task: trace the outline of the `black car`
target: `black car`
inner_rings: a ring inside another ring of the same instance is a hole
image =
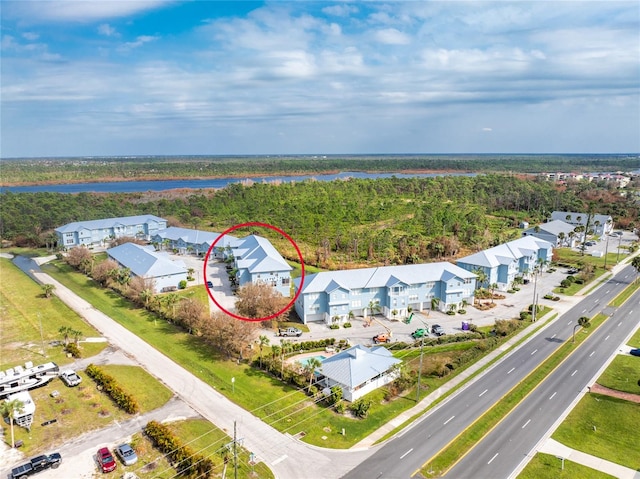
[[[213,283],[211,281],[208,281],[206,282],[207,288],[213,288]]]
[[[629,351],[631,355],[637,356],[640,357],[640,348],[634,348],[636,349],[632,349]]]

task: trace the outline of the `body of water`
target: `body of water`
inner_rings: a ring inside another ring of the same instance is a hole
[[[335,174],[303,175],[293,176],[274,176],[254,178],[227,178],[205,179],[173,180],[117,182],[92,183],[64,184],[41,185],[8,187],[2,187],[0,191],[17,193],[36,192],[78,193],[85,192],[126,193],[154,191],[163,191],[175,189],[219,189],[233,183],[239,183],[249,180],[256,182],[293,182],[314,179],[320,181],[330,181],[338,179],[355,178],[372,179],[396,177],[401,178],[424,178],[442,176],[476,176],[476,173],[442,173],[420,174],[386,173],[342,172]]]

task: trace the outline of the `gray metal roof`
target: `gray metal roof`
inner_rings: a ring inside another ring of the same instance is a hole
[[[572,223],[578,223],[586,226],[586,222],[588,217],[588,213],[555,211],[551,215],[552,220],[559,220]],[[594,214],[596,215],[592,215],[590,224],[593,225],[597,221],[602,225],[603,225],[613,218],[610,215]],[[566,220],[567,216],[571,216],[569,220]],[[580,221],[578,221],[578,217],[580,217]]]
[[[557,236],[561,233],[567,235],[575,230],[575,226],[565,222],[561,220],[554,220],[549,222],[537,225],[538,230],[544,232]],[[526,232],[535,232],[535,228],[529,228]]]
[[[336,287],[332,282],[347,290],[383,287],[399,282],[409,285],[427,282],[445,280],[451,277],[458,277],[462,279],[475,278],[476,275],[448,262],[431,263],[377,267],[316,273],[305,276],[303,293],[325,292]],[[293,281],[298,287],[301,278],[297,278]]]
[[[130,269],[133,274],[137,276],[155,277],[185,273],[188,271],[183,261],[172,261],[166,253],[159,252],[155,252],[153,246],[142,246],[132,243],[126,243],[107,250],[108,255],[124,266]]]
[[[394,358],[390,352],[385,348],[381,346],[370,348],[360,345],[355,346],[328,358],[323,360],[319,372],[325,376],[339,383],[352,388],[361,384],[387,371],[395,365],[402,362],[398,359]]]
[[[69,223],[54,230],[61,233],[74,232],[84,229],[92,230],[103,229],[108,229],[117,226],[128,226],[148,223],[153,222],[159,222],[166,223],[165,219],[152,215],[136,215],[138,216],[121,217],[95,220],[83,221]]]
[[[251,235],[230,243],[234,255],[237,259],[237,267],[240,269],[246,269],[252,273],[265,273],[277,271],[289,271],[293,269],[267,239],[256,235]]]
[[[181,239],[186,243],[198,245],[205,244],[211,245],[217,240],[220,235],[220,233],[177,227],[170,227],[158,232],[158,236],[173,241],[177,241]],[[238,239],[229,235],[225,235],[222,240],[220,240],[216,246],[223,247]]]
[[[485,267],[495,267],[501,264],[509,264],[523,257],[531,256],[541,249],[547,249],[552,248],[552,244],[546,241],[530,236],[525,236],[514,240],[510,241],[468,256],[458,259],[458,262]]]

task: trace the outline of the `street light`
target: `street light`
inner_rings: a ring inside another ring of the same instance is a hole
[[[416,399],[416,403],[420,402],[419,401],[419,397],[421,385],[421,376],[423,360],[423,353],[424,339],[425,335],[423,334],[421,338],[420,352],[419,371],[418,379],[417,384]],[[423,325],[428,334],[428,327],[421,318],[418,318]]]

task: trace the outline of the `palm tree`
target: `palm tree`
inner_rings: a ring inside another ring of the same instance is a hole
[[[264,335],[260,335],[258,339],[259,346],[260,352],[259,363],[260,361],[260,368],[262,368],[262,357],[263,347],[269,345],[270,341],[268,337]]]
[[[590,319],[589,317],[583,316],[578,319],[578,323],[574,326],[573,333],[573,338],[572,342],[575,342],[575,336],[576,330],[579,326],[580,327],[587,329],[591,326]]]
[[[43,284],[42,286],[43,292],[46,298],[50,298],[52,294],[55,289],[55,285],[51,284]]]
[[[557,246],[562,246],[564,243],[566,236],[564,232],[560,232],[558,235],[559,245]]]
[[[367,308],[370,312],[371,317],[372,316],[381,311],[382,309],[378,301],[371,300],[368,304]]]
[[[63,337],[64,339],[64,343],[65,347],[68,345],[69,341],[69,337],[71,334],[73,330],[74,329],[68,326],[61,326],[58,331]]]
[[[480,286],[481,285],[485,284],[488,279],[488,275],[487,274],[483,268],[477,268],[472,271],[473,274],[477,275],[477,282]]]
[[[436,310],[438,307],[440,303],[440,298],[436,297],[435,297],[431,299],[431,308],[432,310]]]
[[[498,288],[498,284],[496,283],[491,283],[489,287],[490,288],[491,296],[491,304],[494,304],[494,293],[497,288]]]
[[[149,309],[148,308],[150,302],[153,297],[153,291],[150,289],[143,289],[139,294],[139,298],[143,301],[145,308]]]
[[[24,403],[18,399],[14,399],[12,400],[6,400],[0,407],[0,412],[3,418],[9,418],[10,425],[11,431],[11,447],[14,448],[15,446],[14,429],[14,420],[17,413],[23,413]]]
[[[315,370],[321,366],[322,364],[321,362],[318,358],[314,357],[310,357],[312,358],[308,358],[304,368],[305,372],[309,375],[310,383],[310,387],[312,384]]]
[[[637,282],[640,272],[640,256],[636,256],[632,259],[631,264],[636,270],[636,280]]]

